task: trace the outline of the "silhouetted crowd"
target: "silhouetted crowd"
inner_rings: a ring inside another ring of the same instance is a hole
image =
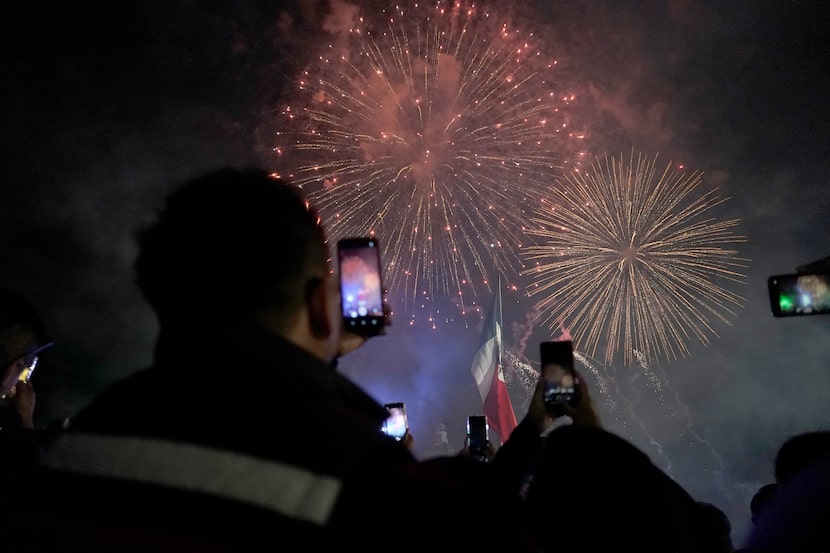
[[[108,387],[57,430],[41,431],[34,428],[35,394],[29,376],[52,344],[33,306],[10,290],[0,294],[0,361],[3,365],[3,414],[0,443],[3,471],[0,539],[5,551],[117,552],[174,551],[213,552],[277,550],[409,551],[715,553],[734,551],[729,520],[717,506],[697,500],[630,442],[604,429],[583,378],[578,379],[581,401],[552,412],[542,398],[549,368],[543,367],[527,411],[507,439],[480,463],[464,447],[454,450],[440,426],[424,460],[412,454],[412,437],[398,441],[380,431],[387,409],[336,369],[337,360],[377,337],[344,329],[339,284],[323,222],[298,188],[257,169],[224,168],[187,181],[169,195],[152,222],[138,233],[135,272],[140,290],[159,320],[152,365]],[[830,508],[830,431],[797,435],[783,444],[775,461],[775,482],[760,489],[752,501],[753,527],[740,552],[827,552],[826,523]]]

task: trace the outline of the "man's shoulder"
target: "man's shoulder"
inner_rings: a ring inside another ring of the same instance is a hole
[[[162,389],[167,386],[162,374],[154,367],[146,367],[137,370],[126,376],[110,383],[98,392],[71,418],[73,426],[83,428],[87,426],[96,427],[100,425],[109,425],[113,428],[125,424],[124,418],[133,419],[144,418],[153,416],[154,408],[160,407],[160,402],[156,399]]]
[[[277,535],[323,546],[328,538],[325,524],[340,490],[337,480],[282,463],[253,459],[233,459],[235,475],[228,474],[228,457],[222,452],[197,451],[188,446],[177,452],[176,444],[164,444],[161,448],[138,443],[133,439],[115,444],[121,438],[111,437],[110,443],[98,443],[97,448],[105,447],[109,453],[103,458],[97,457],[96,444],[82,443],[75,460],[65,451],[48,455],[45,464],[27,478],[14,514],[0,523],[0,534],[9,536],[19,551],[172,551],[176,550],[216,552],[248,550]],[[114,454],[119,457],[118,464],[111,464]],[[79,445],[69,441],[70,448]]]

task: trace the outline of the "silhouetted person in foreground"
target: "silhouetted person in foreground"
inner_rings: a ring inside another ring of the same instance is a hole
[[[760,487],[756,492],[751,499],[750,504],[751,520],[753,525],[757,523],[761,514],[766,506],[774,496],[778,486],[778,483],[769,483]]]
[[[501,469],[501,474],[521,478],[521,483],[511,486],[520,488],[530,532],[548,551],[611,551],[618,553],[710,552],[709,543],[722,533],[722,528],[709,522],[702,516],[698,502],[651,461],[648,456],[626,440],[604,429],[594,408],[585,380],[577,373],[581,399],[578,404],[563,403],[553,412],[545,406],[543,399],[544,372],[538,383],[527,414],[495,456],[493,466]],[[554,426],[554,421],[562,416],[570,417],[572,424]],[[527,469],[526,459],[535,454],[522,448],[536,449],[536,461]]]
[[[757,525],[763,512],[774,496],[778,487],[778,483],[773,482],[761,486],[752,496],[750,502],[750,508],[752,528]],[[739,553],[743,553],[747,550],[743,547],[738,547],[735,551]]]
[[[830,431],[812,431],[791,436],[779,447],[774,463],[775,480],[780,485],[785,484],[815,461],[830,455]]]
[[[775,476],[776,480],[774,493],[765,501],[757,517],[753,517],[754,524],[742,552],[763,553],[819,553],[830,551],[830,482],[830,431],[814,431],[795,435],[787,439],[778,450],[775,460]]]
[[[25,480],[30,502],[0,524],[0,542],[11,551],[66,552],[200,551],[215,552],[260,550],[421,552],[425,551],[534,553],[544,551],[697,552],[696,502],[630,443],[602,429],[583,379],[580,383],[583,401],[557,415],[547,411],[542,398],[543,373],[526,416],[487,464],[461,454],[417,462],[409,447],[380,431],[387,409],[335,370],[336,359],[362,345],[367,338],[345,332],[340,309],[339,288],[323,226],[298,189],[259,171],[220,170],[189,181],[170,195],[155,221],[138,235],[137,284],[158,317],[160,329],[151,366],[115,384],[96,397],[50,447],[33,478]],[[572,424],[551,430],[558,416],[570,417]]]
[[[52,345],[46,334],[40,317],[31,303],[17,293],[8,289],[0,289],[0,366],[2,370],[2,382],[0,388],[0,476],[0,482],[17,478],[21,472],[33,467],[38,461],[43,452],[41,438],[35,429],[34,418],[36,395],[30,379],[42,353]]]
[[[727,515],[718,507],[712,503],[701,501],[697,502],[698,507],[697,511],[698,521],[703,529],[700,535],[704,552],[708,551],[712,553],[733,553],[735,550],[731,535],[732,531],[731,523]]]
[[[226,170],[215,171],[184,184],[170,195],[155,221],[139,233],[136,272],[140,289],[157,315],[160,329],[151,366],[109,387],[73,418],[73,424],[53,443],[31,485],[38,517],[6,521],[0,540],[11,551],[248,551],[264,549],[310,551],[539,551],[521,530],[517,499],[504,493],[475,462],[458,455],[439,463],[417,463],[409,448],[380,431],[387,410],[334,369],[336,358],[362,345],[367,339],[344,331],[339,288],[323,226],[298,189],[257,170]],[[498,520],[499,532],[488,530]]]

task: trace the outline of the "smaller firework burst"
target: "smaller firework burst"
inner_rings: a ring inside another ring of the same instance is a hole
[[[671,162],[660,175],[655,170],[657,156],[651,159],[632,153],[630,158],[596,160],[590,169],[560,178],[532,221],[540,226],[528,230],[545,241],[524,250],[531,267],[522,272],[534,279],[527,292],[538,299],[535,306],[539,317],[551,328],[568,328],[576,345],[592,356],[604,348],[604,362],[609,365],[621,350],[626,365],[633,364],[635,350],[653,362],[687,356],[690,337],[708,345],[711,336],[718,336],[712,322],[728,323],[745,300],[728,287],[744,283],[748,260],[739,256],[735,246],[746,239],[731,232],[740,222],[736,219],[717,221],[710,213],[727,199],[717,197],[716,190],[702,191],[702,172],[683,173],[671,170]]]

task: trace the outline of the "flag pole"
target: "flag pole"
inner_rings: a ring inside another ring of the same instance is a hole
[[[500,273],[498,273],[497,286],[496,307],[497,311],[496,316],[496,321],[499,329],[501,330],[502,340],[497,343],[497,371],[502,371],[503,367],[503,358],[502,354],[503,342],[503,314],[502,307],[501,284],[501,278]]]

